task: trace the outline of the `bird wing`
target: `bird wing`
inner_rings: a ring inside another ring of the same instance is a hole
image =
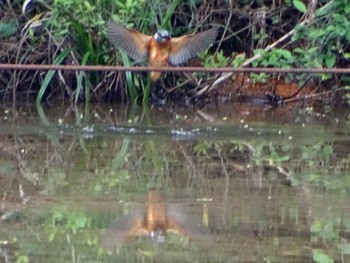
[[[137,236],[144,235],[148,233],[145,228],[144,217],[145,209],[144,205],[138,204],[134,204],[131,208],[131,210],[129,214],[120,218],[110,226],[102,238],[102,243],[104,247],[110,250],[116,249],[119,250],[125,240],[134,238]]]
[[[106,30],[108,38],[115,46],[123,50],[133,59],[137,61],[143,61],[147,60],[148,56],[149,44],[152,37],[131,29],[128,29],[122,26],[111,20],[106,23]]]
[[[179,204],[168,204],[167,214],[168,218],[168,225],[167,232],[169,232],[180,235],[189,237],[189,238],[203,243],[208,242],[210,243],[213,239],[213,237],[209,229],[201,223],[200,217],[198,215],[194,215],[192,210],[195,208],[193,206],[189,207],[185,207]]]
[[[217,29],[215,28],[208,30],[197,34],[187,35],[181,37],[173,38],[171,40],[171,48],[169,54],[169,61],[171,65],[177,65],[181,64],[185,62],[210,46],[210,44],[214,43],[218,33]]]

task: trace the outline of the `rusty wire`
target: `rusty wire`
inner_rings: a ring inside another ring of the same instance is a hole
[[[350,68],[263,68],[241,67],[237,68],[229,67],[212,67],[208,68],[202,67],[161,67],[139,66],[105,66],[97,65],[93,66],[83,65],[52,65],[44,64],[46,65],[38,64],[0,64],[0,70],[35,70],[44,71],[55,70],[78,71],[108,71],[131,72],[148,72],[152,71],[167,72],[196,72],[219,73],[266,73],[319,73],[342,74],[350,74]]]

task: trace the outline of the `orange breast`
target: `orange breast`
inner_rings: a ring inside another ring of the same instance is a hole
[[[166,66],[168,63],[168,57],[170,49],[170,43],[159,44],[158,42],[153,39],[152,39],[150,44],[149,55],[149,63],[151,66],[160,67]],[[160,77],[160,72],[151,72],[151,77],[154,81]]]
[[[170,43],[159,44],[158,42],[152,39],[151,44],[150,42],[149,61],[151,66],[163,66],[167,65],[168,61],[168,57],[170,48]]]
[[[165,230],[167,228],[166,223],[167,222],[166,217],[166,206],[162,198],[158,193],[154,191],[150,191],[149,196],[149,201],[147,207],[147,228],[149,231],[153,231],[157,228],[161,228]]]

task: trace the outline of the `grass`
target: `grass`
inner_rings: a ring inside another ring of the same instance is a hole
[[[183,1],[177,0],[87,0],[83,2],[79,0],[54,0],[44,4],[33,1],[14,1],[0,6],[0,36],[2,43],[0,50],[0,63],[102,65],[130,65],[131,61],[125,54],[116,55],[113,45],[107,41],[105,33],[105,22],[112,18],[124,25],[147,34],[152,34],[159,28],[164,28],[170,31],[174,37],[204,29],[216,24],[223,27],[219,51],[204,53],[201,58],[205,67],[217,63],[231,62],[228,66],[240,65],[254,54],[279,39],[283,33],[296,29],[291,38],[275,49],[264,53],[262,57],[254,61],[254,66],[282,67],[342,67],[347,64],[350,52],[348,45],[350,30],[349,8],[346,0],[332,1],[319,1],[314,10],[310,10],[300,1],[291,1],[267,10],[264,7],[272,7],[269,2],[263,1],[247,8],[245,1],[239,0],[232,7],[229,1],[210,2],[198,0]],[[151,87],[148,78],[138,73],[125,73],[107,74],[100,72],[79,72],[75,74],[66,71],[56,75],[54,71],[48,72],[43,79],[41,72],[29,73],[18,71],[14,72],[8,71],[0,76],[0,96],[5,97],[35,94],[37,104],[51,98],[68,99],[74,103],[81,101],[121,100],[126,97],[131,102],[141,101],[145,104],[149,99]],[[324,80],[349,86],[349,78],[339,78],[329,75],[324,75],[313,78],[315,85]],[[248,12],[254,14],[264,12],[264,21],[257,22],[244,14]],[[175,84],[191,82],[191,78],[177,77]],[[314,19],[309,23],[305,23],[305,13],[314,13]],[[21,5],[23,5],[27,20],[21,18]],[[169,87],[174,92],[181,91],[180,88]]]

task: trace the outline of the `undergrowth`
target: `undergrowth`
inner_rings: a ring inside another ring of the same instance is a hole
[[[200,31],[215,26],[220,27],[220,34],[215,45],[211,49],[199,54],[199,59],[193,61],[194,65],[235,67],[248,65],[256,67],[315,67],[320,68],[347,67],[350,56],[350,6],[347,0],[327,0],[311,1],[308,7],[301,0],[287,0],[280,4],[273,1],[256,1],[248,4],[245,0],[234,1],[168,0],[163,1],[157,0],[55,0],[44,2],[28,0],[24,1],[0,2],[0,38],[2,44],[0,48],[0,63],[35,64],[117,65],[135,65],[124,53],[115,50],[112,44],[108,42],[105,32],[105,23],[111,18],[128,27],[136,29],[146,34],[153,34],[159,28],[166,28],[174,36]],[[111,72],[35,72],[2,70],[0,80],[0,94],[3,100],[19,99],[39,102],[58,99],[68,99],[73,102],[111,100],[148,101],[150,94],[145,91],[149,85],[147,74]],[[164,74],[163,81],[167,91],[183,93],[185,89],[192,95],[198,86],[212,81],[218,75],[195,74]],[[316,74],[312,77],[314,82],[330,81],[334,86],[349,85],[349,77],[324,74]],[[285,80],[304,82],[308,76],[287,74]],[[263,81],[269,78],[266,74],[251,74],[252,81]]]

